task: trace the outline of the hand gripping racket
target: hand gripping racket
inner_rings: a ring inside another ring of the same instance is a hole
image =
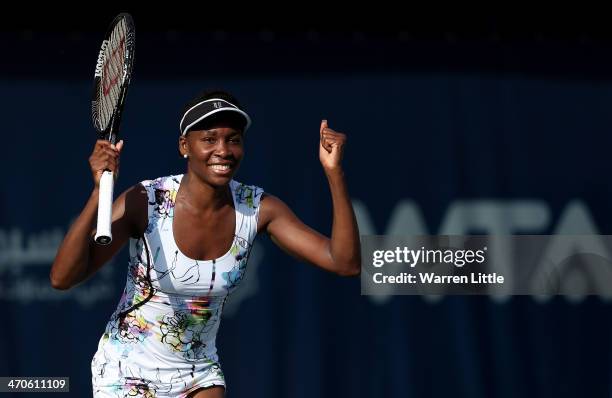
[[[98,134],[100,139],[105,139],[114,144],[118,141],[119,127],[125,98],[130,80],[134,58],[135,38],[134,26],[132,17],[126,13],[122,13],[115,18],[109,28],[102,43],[95,69],[92,102],[92,112],[93,124]],[[95,241],[100,244],[109,244],[112,240],[111,227],[114,179],[112,171],[104,170],[99,186],[99,198]]]

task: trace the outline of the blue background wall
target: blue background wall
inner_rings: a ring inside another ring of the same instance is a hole
[[[138,37],[136,72],[128,97],[122,129],[126,139],[116,193],[144,179],[185,172],[184,160],[177,153],[179,111],[185,102],[204,88],[224,88],[237,95],[254,120],[246,142],[246,157],[236,179],[263,187],[289,204],[303,221],[325,234],[331,230],[331,205],[328,187],[318,160],[318,129],[321,118],[349,137],[344,163],[350,191],[356,205],[362,234],[459,233],[612,233],[610,168],[612,84],[602,65],[610,65],[608,43],[449,41],[333,33],[295,37],[276,33],[151,33]],[[275,247],[267,237],[259,237],[245,282],[228,306],[217,340],[228,384],[228,397],[540,397],[609,396],[611,305],[595,295],[575,301],[558,297],[543,303],[526,296],[497,301],[484,297],[361,297],[358,278],[341,278],[293,260]],[[87,161],[95,140],[89,117],[90,73],[99,35],[14,31],[3,35],[4,54],[18,45],[30,58],[5,62],[0,79],[3,138],[1,164],[5,170],[0,198],[0,302],[4,311],[0,337],[0,376],[70,376],[71,396],[90,396],[90,362],[105,324],[118,301],[126,279],[126,249],[87,283],[67,292],[52,291],[48,279],[49,269],[62,236],[87,199],[93,185]],[[491,204],[501,210],[488,218],[486,226],[449,222],[450,218],[484,213]],[[540,217],[529,226],[515,225],[511,208],[536,209]],[[48,42],[64,43],[51,51]]]

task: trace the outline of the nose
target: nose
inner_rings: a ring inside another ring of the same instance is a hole
[[[226,157],[231,154],[230,153],[230,152],[228,144],[225,140],[221,139],[219,139],[215,148],[214,155],[225,158]]]

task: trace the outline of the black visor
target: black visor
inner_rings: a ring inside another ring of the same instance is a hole
[[[208,117],[217,113],[227,111],[234,112],[239,115],[244,119],[244,133],[250,127],[251,121],[250,117],[243,111],[229,102],[225,100],[216,98],[203,101],[195,105],[186,111],[179,124],[181,135],[185,135],[192,127],[201,122]]]

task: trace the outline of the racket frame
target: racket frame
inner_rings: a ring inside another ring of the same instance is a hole
[[[122,117],[124,102],[130,82],[134,60],[135,38],[134,24],[131,15],[127,13],[120,13],[111,23],[106,33],[99,53],[94,75],[94,82],[92,98],[92,120],[98,135],[98,139],[105,139],[114,144],[118,141],[120,124]],[[122,19],[126,22],[125,52],[123,57],[124,69],[120,84],[118,100],[106,128],[101,129],[96,121],[98,112],[97,107],[101,106],[98,100],[101,85],[103,84],[106,46],[110,45],[110,38],[114,29]],[[112,243],[112,211],[114,176],[110,170],[104,170],[99,186],[99,195],[96,233],[94,239],[97,244],[106,245]]]

